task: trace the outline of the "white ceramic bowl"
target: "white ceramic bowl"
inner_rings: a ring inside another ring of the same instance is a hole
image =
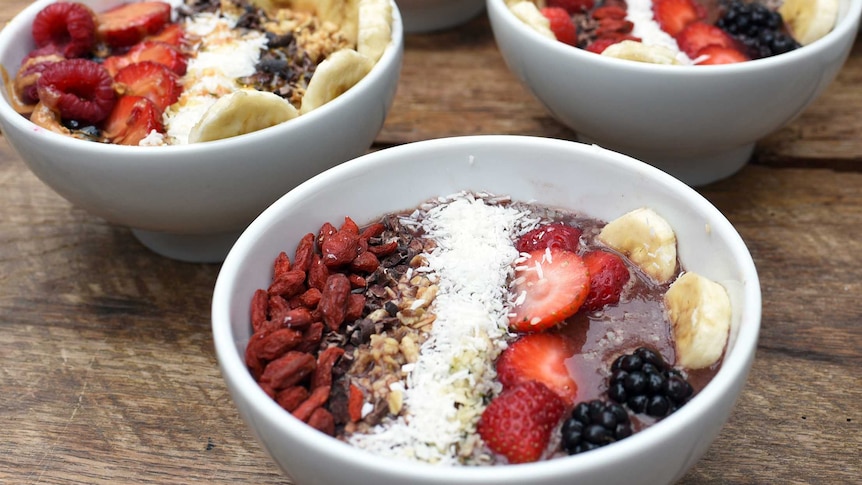
[[[730,176],[747,163],[758,140],[786,125],[805,110],[831,83],[844,63],[855,40],[862,13],[862,0],[840,0],[839,20],[831,33],[807,46],[779,56],[724,66],[673,66],[649,64],[601,56],[543,37],[514,16],[503,0],[486,0],[487,11],[498,47],[512,73],[541,101],[555,118],[576,132],[580,141],[592,142],[650,163],[693,185],[701,185]]]
[[[192,261],[221,261],[240,232],[264,209],[291,188],[326,169],[367,152],[383,124],[396,92],[403,55],[403,31],[397,7],[393,4],[393,35],[391,43],[371,72],[347,92],[316,110],[280,125],[235,138],[184,146],[134,147],[104,144],[73,139],[42,129],[14,111],[7,100],[5,89],[0,97],[0,124],[3,134],[33,172],[46,184],[73,204],[112,223],[130,228],[141,242],[158,253],[177,259]],[[53,0],[39,0],[26,8],[0,31],[0,64],[13,76],[24,56],[33,48],[30,27],[36,14]],[[123,0],[83,0],[98,12],[118,4]]]
[[[396,0],[402,16],[405,33],[425,33],[453,28],[467,22],[478,15],[485,7],[485,0]]]
[[[703,455],[727,419],[745,383],[755,352],[761,316],[761,294],[755,266],[741,237],[719,211],[690,187],[649,165],[596,146],[543,138],[486,135],[423,141],[371,153],[330,170],[297,187],[276,202],[248,227],[226,258],[215,286],[212,310],[213,335],[218,362],[239,413],[277,464],[299,484],[363,484],[384,485],[427,484],[550,485],[628,483],[666,484],[680,478]],[[396,461],[371,454],[311,429],[281,408],[262,391],[246,369],[243,356],[251,332],[249,308],[254,290],[269,287],[273,260],[281,250],[291,251],[305,233],[316,232],[322,223],[349,216],[362,225],[392,211],[408,210],[426,200],[464,190],[484,191],[573,210],[608,221],[637,207],[649,206],[664,216],[677,231],[679,254],[684,266],[722,283],[731,295],[733,314],[731,338],[722,368],[708,385],[684,407],[656,425],[625,440],[585,454],[532,464],[485,468],[441,467]]]

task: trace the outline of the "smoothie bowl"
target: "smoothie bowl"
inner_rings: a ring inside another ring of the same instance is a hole
[[[791,0],[772,2],[677,0],[620,0],[561,2],[553,0],[487,0],[487,11],[498,47],[512,73],[541,101],[555,118],[576,132],[579,140],[592,142],[646,161],[692,185],[706,184],[732,175],[749,161],[757,141],[788,124],[805,110],[833,81],[852,49],[862,14],[862,0]],[[558,5],[576,5],[567,11]]]
[[[754,355],[760,325],[761,301],[757,273],[742,239],[721,213],[685,184],[649,165],[593,145],[532,137],[478,136],[418,142],[369,154],[327,171],[292,190],[263,212],[242,234],[224,262],[214,290],[212,316],[217,359],[239,413],[278,466],[298,483],[469,484],[669,483],[679,478],[704,455],[729,415],[745,383]]]
[[[214,0],[205,2],[124,2],[116,0],[57,2],[41,0],[30,5],[0,31],[0,60],[5,76],[0,105],[0,126],[5,137],[36,176],[71,203],[114,224],[130,228],[142,243],[162,255],[189,261],[221,261],[240,231],[280,195],[313,175],[366,152],[382,126],[396,91],[403,54],[403,35],[398,10],[393,2],[374,0],[343,2]]]

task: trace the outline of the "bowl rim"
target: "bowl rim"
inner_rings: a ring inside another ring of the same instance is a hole
[[[578,470],[599,469],[636,455],[641,448],[660,443],[686,424],[700,419],[708,412],[705,402],[717,403],[734,387],[744,385],[756,350],[761,318],[761,291],[756,269],[750,253],[738,232],[719,210],[692,188],[656,168],[624,155],[597,147],[564,140],[520,135],[470,135],[420,141],[383,149],[357,158],[323,172],[288,192],[258,216],[241,235],[224,261],[215,284],[212,305],[212,329],[217,359],[222,373],[232,392],[249,397],[246,403],[270,425],[277,427],[280,433],[289,434],[304,446],[308,446],[325,455],[336,455],[356,466],[369,467],[383,474],[396,474],[403,479],[438,478],[463,483],[492,483],[496,481],[528,480],[532,482]],[[329,179],[348,178],[373,166],[384,165],[419,152],[470,146],[477,143],[500,146],[527,145],[536,149],[597,150],[607,154],[607,163],[633,169],[660,184],[685,196],[697,212],[711,215],[713,230],[726,235],[730,251],[738,260],[743,279],[744,307],[740,309],[740,319],[731,359],[727,359],[711,382],[687,405],[663,420],[661,426],[655,426],[587,456],[579,455],[535,463],[498,467],[441,467],[424,463],[409,462],[409,466],[392,466],[406,463],[396,459],[382,457],[321,434],[292,417],[263,392],[250,375],[237,348],[238,339],[232,333],[230,297],[234,292],[235,280],[259,235],[266,232],[292,204],[322,189]]]
[[[822,38],[803,47],[780,55],[731,64],[697,66],[693,65],[667,65],[633,61],[594,54],[541,35],[515,16],[508,7],[506,0],[486,0],[486,7],[494,35],[498,35],[498,30],[505,26],[525,39],[538,44],[545,50],[559,56],[566,56],[573,61],[589,62],[593,65],[622,70],[629,70],[635,73],[674,76],[701,76],[734,75],[739,72],[756,72],[772,69],[781,64],[791,64],[803,57],[818,57],[831,50],[843,39],[854,38],[859,28],[862,11],[862,0],[847,0],[843,3],[839,3],[839,14],[833,29]],[[846,10],[842,12],[842,5],[846,5]]]
[[[324,123],[327,115],[353,100],[365,96],[371,87],[385,82],[389,70],[400,68],[404,45],[404,34],[402,18],[395,0],[389,0],[392,7],[392,37],[380,58],[362,79],[339,96],[316,109],[283,123],[240,136],[200,143],[179,145],[147,146],[128,146],[82,140],[45,130],[15,111],[7,98],[9,94],[4,82],[3,91],[0,95],[0,122],[13,124],[17,131],[29,131],[45,134],[44,143],[56,145],[58,150],[91,150],[95,159],[104,159],[112,165],[136,162],[138,158],[145,158],[148,164],[156,164],[161,160],[166,163],[176,164],[175,156],[180,156],[186,153],[201,157],[276,137],[290,137],[292,132],[312,129],[306,126]],[[56,0],[36,0],[15,15],[0,31],[0,59],[5,55],[4,48],[15,44],[14,34],[22,31],[29,32],[29,27],[38,12]],[[0,63],[0,68],[5,70],[11,81],[16,71],[9,71]],[[105,3],[120,4],[123,0],[112,0]],[[90,4],[97,0],[79,0]],[[160,0],[173,4],[172,0]]]

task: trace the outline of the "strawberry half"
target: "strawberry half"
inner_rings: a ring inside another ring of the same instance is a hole
[[[669,34],[674,37],[682,31],[688,24],[705,19],[706,13],[704,7],[692,0],[656,0],[653,4],[653,8],[654,18],[662,29]]]
[[[515,300],[510,317],[510,329],[520,332],[538,332],[554,326],[577,312],[587,296],[589,288],[589,278],[587,269],[581,258],[576,253],[555,247],[530,252],[525,260],[516,268],[513,289]]]
[[[623,288],[630,279],[630,272],[621,258],[615,254],[606,251],[596,250],[583,255],[583,259],[588,269],[590,277],[590,289],[582,308],[587,311],[599,310],[609,304],[618,304]]]
[[[703,48],[697,53],[696,58],[704,57],[704,59],[697,62],[697,65],[711,65],[728,64],[749,61],[750,57],[738,49],[731,47],[725,47],[717,45],[711,45]]]
[[[114,144],[138,146],[141,140],[150,134],[154,130],[164,134],[164,128],[160,120],[160,114],[153,102],[146,98],[138,96],[121,96],[103,126],[103,134]]]
[[[550,21],[550,29],[558,41],[574,46],[577,44],[577,29],[569,14],[564,9],[557,7],[545,7],[540,10],[543,15]]]
[[[573,342],[563,335],[554,333],[538,333],[525,335],[509,345],[501,354],[496,364],[496,369],[499,381],[506,388],[514,387],[522,383],[530,381],[539,381],[555,392],[568,405],[574,404],[577,394],[578,387],[571,375],[566,364],[566,360],[573,356],[576,350]]]
[[[113,76],[121,69],[129,65],[145,61],[151,61],[165,66],[179,76],[185,75],[187,67],[187,61],[185,55],[176,47],[165,42],[148,40],[137,43],[125,55],[116,55],[106,58],[103,64]]]
[[[722,29],[704,22],[699,21],[691,23],[687,26],[675,37],[679,48],[691,58],[694,59],[702,49],[710,45],[718,45],[723,47],[736,48],[736,41]]]
[[[160,113],[177,101],[182,91],[181,86],[176,75],[164,65],[151,61],[144,61],[129,65],[119,70],[114,78],[115,82],[119,85],[118,90],[121,94],[146,97],[154,103]]]
[[[511,464],[535,462],[540,459],[548,446],[551,432],[563,416],[565,409],[563,402],[555,393],[539,382],[529,381],[512,388],[507,389],[491,401],[483,412],[477,425],[477,432],[491,450],[506,457]]]
[[[173,23],[168,25],[158,33],[149,36],[144,39],[146,41],[153,41],[164,42],[178,48],[183,47],[186,41],[185,32],[180,24],[176,23]]]
[[[147,36],[158,33],[169,23],[171,16],[171,7],[168,3],[157,1],[148,1],[136,3],[127,3],[99,14],[96,18],[96,37],[112,47],[126,47],[136,44]]]
[[[530,231],[519,237],[515,244],[516,249],[522,253],[526,253],[538,250],[543,250],[548,247],[556,247],[574,252],[578,251],[580,239],[582,232],[579,228],[566,225],[562,223],[553,223],[540,226]]]

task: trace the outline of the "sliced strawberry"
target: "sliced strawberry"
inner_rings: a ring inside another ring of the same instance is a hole
[[[505,390],[490,402],[483,412],[477,425],[477,432],[491,450],[507,458],[508,462],[512,464],[534,462],[540,459],[548,446],[551,433],[562,418],[566,408],[561,399],[544,385],[535,381],[530,381]]]
[[[604,4],[591,12],[591,17],[594,19],[599,20],[607,18],[618,19],[625,19],[627,15],[627,11],[625,7],[617,6],[611,6]]]
[[[127,47],[135,44],[148,36],[159,32],[169,23],[171,15],[171,4],[159,1],[146,1],[137,3],[127,3],[97,15],[96,21],[97,25],[96,32],[98,38],[112,47]]]
[[[543,15],[550,21],[550,29],[558,41],[574,46],[577,44],[577,29],[571,17],[564,9],[556,7],[545,7],[540,10]]]
[[[161,122],[160,113],[156,107],[149,99],[138,96],[121,96],[103,126],[103,133],[112,143],[137,146],[141,140],[150,134],[154,130],[164,134],[164,128]]]
[[[95,14],[90,8],[83,4],[75,2],[59,2],[48,5],[37,14],[32,23],[32,35],[37,47],[43,47],[52,45],[66,58],[80,57],[89,52],[95,46]]]
[[[143,41],[136,44],[124,55],[116,55],[105,58],[104,65],[112,75],[116,75],[119,70],[129,65],[145,61],[150,61],[162,64],[178,75],[181,76],[185,74],[187,67],[187,63],[186,56],[181,52],[179,48],[167,43],[158,41]]]
[[[180,49],[185,43],[186,39],[185,32],[181,25],[177,23],[173,23],[168,25],[158,33],[149,36],[144,39],[146,41],[153,41],[164,42]]]
[[[600,54],[609,46],[625,40],[629,40],[637,42],[642,42],[640,38],[627,34],[625,35],[614,35],[598,38],[587,46],[585,50],[599,54]]]
[[[709,65],[728,64],[749,61],[750,57],[738,49],[731,47],[726,47],[715,45],[711,45],[703,48],[696,54],[695,59],[702,58],[697,61],[697,65]]]
[[[603,37],[624,35],[632,32],[634,26],[633,22],[627,20],[621,19],[606,18],[599,21],[595,31],[595,35],[600,38]]]
[[[576,351],[573,342],[563,335],[545,332],[525,335],[512,343],[501,354],[496,365],[498,379],[504,387],[513,387],[521,383],[534,380],[541,382],[547,386],[557,394],[568,404],[573,404],[576,398],[578,385],[571,376],[566,364],[566,360],[574,355]]]
[[[42,71],[36,82],[38,98],[46,107],[56,112],[65,120],[74,120],[85,124],[98,123],[107,117],[113,107],[116,100],[111,77],[99,63],[85,59],[69,59],[49,64]]]
[[[711,45],[715,45],[732,48],[736,48],[736,41],[722,29],[704,22],[698,21],[690,24],[683,29],[675,38],[680,49],[693,59],[705,47]]]
[[[516,241],[515,246],[518,251],[524,253],[539,250],[543,250],[548,247],[556,247],[570,251],[577,252],[582,231],[578,228],[561,223],[552,223],[540,226],[524,234]]]
[[[705,19],[706,13],[704,7],[692,0],[656,0],[653,4],[653,8],[654,18],[662,29],[671,36],[675,36],[681,32],[688,24]]]
[[[589,271],[590,279],[590,289],[587,297],[582,307],[583,310],[590,311],[598,310],[609,304],[618,304],[623,288],[630,279],[630,272],[621,258],[615,254],[606,251],[596,250],[583,255],[583,259]]]
[[[516,268],[513,293],[516,299],[510,319],[510,329],[520,332],[538,332],[554,326],[577,312],[585,299],[589,289],[589,278],[587,269],[581,258],[576,253],[554,247],[539,250],[528,253],[527,259]]]
[[[592,9],[594,5],[594,0],[547,0],[546,5],[549,7],[563,8],[569,15],[586,12]]]
[[[176,75],[164,65],[149,61],[144,61],[129,65],[118,71],[114,79],[118,85],[118,90],[121,94],[146,97],[152,101],[161,113],[169,106],[177,101],[182,92],[182,88]]]

